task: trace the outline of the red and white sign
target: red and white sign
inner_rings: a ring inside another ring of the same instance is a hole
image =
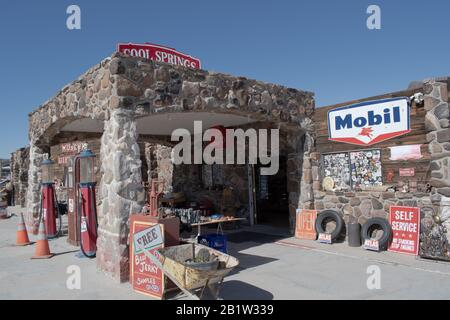
[[[201,61],[198,59],[186,54],[179,52],[175,49],[163,46],[147,43],[143,44],[123,43],[119,43],[117,47],[117,51],[131,56],[144,58],[158,62],[162,62],[171,64],[176,65],[180,65],[189,68],[197,69],[201,69]]]
[[[315,223],[317,216],[317,210],[307,210],[303,209],[303,210],[298,209],[296,213],[296,224],[295,237],[299,239],[314,240],[317,238],[317,233],[315,229]]]
[[[393,238],[391,243],[388,249],[389,251],[416,255],[418,254],[419,246],[420,224],[420,208],[414,207],[392,206],[391,205],[390,210],[389,220],[392,228]]]
[[[369,146],[410,132],[410,123],[409,100],[406,98],[396,98],[362,103],[330,110],[328,113],[328,122],[329,140],[364,146]]]
[[[399,168],[399,176],[402,177],[411,177],[415,176],[415,168]]]
[[[164,225],[142,221],[133,221],[131,225],[130,236],[130,282],[134,290],[138,292],[155,298],[162,299],[165,288],[165,282],[164,273],[145,255],[144,250],[160,259],[161,258],[156,251],[164,247]]]

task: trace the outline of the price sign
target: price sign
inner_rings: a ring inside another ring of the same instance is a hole
[[[130,249],[131,283],[134,290],[138,292],[155,298],[162,299],[164,293],[165,281],[163,272],[145,255],[145,251],[160,259],[160,257],[156,251],[164,247],[164,225],[142,221],[133,221],[130,232]]]

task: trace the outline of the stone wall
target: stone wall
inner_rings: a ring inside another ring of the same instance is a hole
[[[424,237],[432,239],[426,243],[443,243],[442,237],[450,239],[450,233],[442,234],[446,230],[434,222],[433,213],[439,217],[444,226],[450,229],[450,181],[449,170],[450,158],[449,97],[448,93],[450,82],[448,78],[442,78],[438,80],[425,80],[419,91],[423,93],[425,100],[422,107],[426,112],[421,113],[425,116],[416,124],[424,123],[427,132],[426,137],[430,160],[429,165],[425,174],[431,187],[427,192],[423,186],[417,190],[411,189],[407,192],[367,191],[357,191],[353,190],[339,191],[323,191],[321,183],[322,179],[321,158],[322,154],[316,151],[311,152],[309,160],[303,163],[303,175],[308,177],[306,182],[312,182],[313,195],[311,204],[305,199],[301,199],[300,208],[314,208],[320,212],[327,209],[336,210],[341,213],[346,223],[355,222],[363,224],[371,217],[379,217],[388,219],[389,207],[394,205],[418,207],[422,209],[422,225]],[[421,253],[425,254],[428,251],[438,252],[439,250],[430,246],[421,249]],[[401,138],[393,138],[390,143],[394,145],[400,145],[395,141]],[[342,145],[335,143],[339,151],[345,151]],[[307,172],[307,168],[311,168],[311,178]],[[347,150],[353,150],[358,148],[348,146]],[[320,146],[316,143],[313,148],[315,150]],[[413,139],[406,144],[414,144]],[[399,186],[402,181],[397,181]],[[414,166],[412,163],[406,165]],[[373,148],[377,148],[376,144]]]
[[[150,170],[149,151],[145,146],[140,148],[136,126],[136,119],[162,113],[202,111],[240,115],[248,117],[256,121],[263,121],[275,123],[284,128],[304,130],[300,124],[314,113],[314,97],[312,93],[254,80],[201,70],[197,70],[155,62],[116,53],[89,70],[75,81],[66,86],[55,96],[29,115],[30,163],[27,197],[27,221],[36,224],[39,205],[40,164],[44,153],[54,144],[55,137],[61,133],[66,125],[82,119],[90,119],[104,124],[104,130],[101,142],[101,171],[102,177],[99,189],[99,214],[98,267],[122,281],[127,277],[128,252],[126,241],[128,234],[128,216],[134,212],[139,212],[145,197],[142,191],[142,159]],[[301,190],[293,190],[291,204],[296,202]]]
[[[12,181],[14,188],[14,201],[15,205],[26,206],[26,196],[28,185],[29,154],[29,147],[19,149],[11,154],[11,175]]]

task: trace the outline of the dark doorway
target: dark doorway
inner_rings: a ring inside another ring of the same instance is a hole
[[[289,207],[287,185],[286,157],[280,155],[279,164],[279,169],[277,174],[268,176],[262,176],[260,173],[261,166],[257,166],[255,171],[257,208],[257,223],[269,225],[277,227],[289,228]]]

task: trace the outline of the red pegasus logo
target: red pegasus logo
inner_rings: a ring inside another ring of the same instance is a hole
[[[359,134],[361,136],[365,136],[369,138],[372,138],[373,129],[369,127],[365,128],[363,128]]]

